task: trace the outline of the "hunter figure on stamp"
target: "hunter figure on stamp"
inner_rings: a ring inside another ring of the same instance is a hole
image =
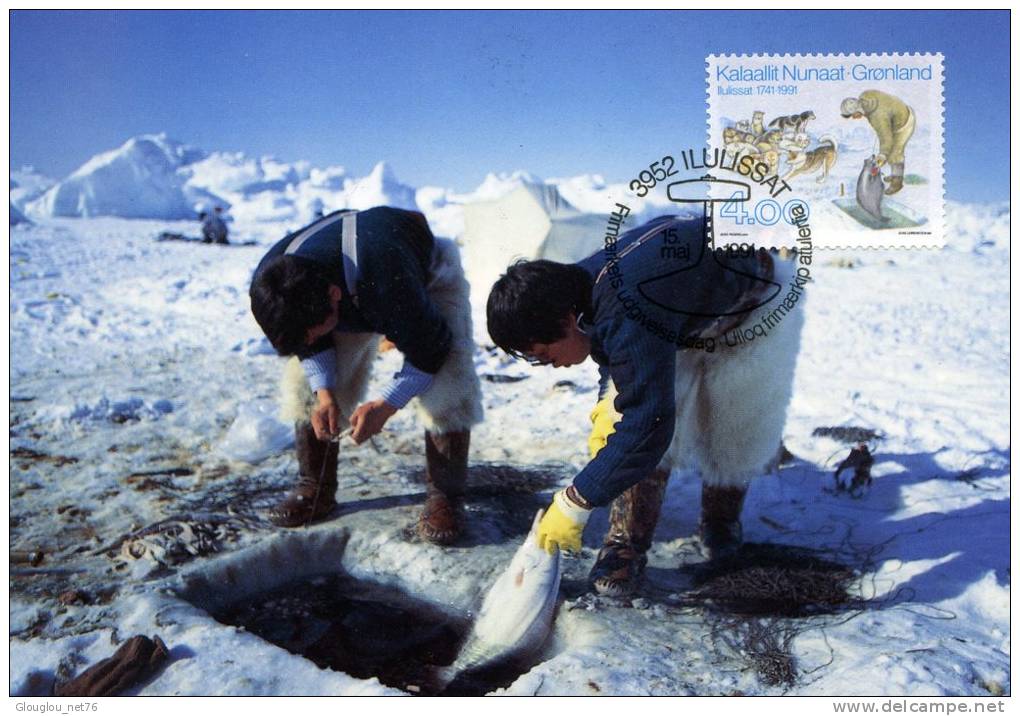
[[[379,206],[362,212],[344,211],[327,215],[276,243],[257,266],[250,291],[252,313],[278,354],[290,357],[283,380],[283,413],[294,421],[299,472],[295,489],[269,513],[274,524],[293,528],[327,516],[334,510],[337,485],[338,436],[347,420],[352,440],[359,444],[381,431],[387,420],[413,400],[425,428],[427,498],[416,529],[423,539],[445,545],[456,540],[461,530],[460,502],[466,474],[471,427],[482,419],[479,382],[473,366],[473,342],[467,284],[455,243],[434,237],[422,213]],[[381,335],[390,340],[404,356],[403,366],[376,398],[363,402]]]
[[[750,480],[775,465],[790,397],[804,311],[792,310],[768,335],[736,348],[705,350],[706,341],[738,326],[775,294],[776,285],[787,286],[796,272],[793,263],[761,249],[736,258],[722,257],[706,245],[703,218],[666,216],[620,235],[612,262],[599,252],[573,265],[544,260],[515,262],[492,287],[487,306],[488,329],[493,341],[505,351],[535,363],[565,367],[593,358],[600,372],[599,398],[591,415],[590,460],[566,489],[557,492],[538,529],[539,544],[577,550],[591,509],[611,503],[610,526],[590,576],[597,592],[618,596],[633,592],[643,573],[671,469],[697,465],[702,477],[700,537],[703,552],[709,559],[733,553],[742,542],[740,515]],[[658,237],[666,232],[700,248],[685,270],[664,272]],[[633,303],[620,297],[641,295],[640,288],[655,285],[658,303],[678,309],[657,311],[650,301],[641,305],[642,319],[637,320]]]
[[[840,113],[842,117],[853,119],[866,118],[877,135],[879,146],[876,162],[880,167],[887,163],[890,168],[890,175],[885,179],[888,184],[885,195],[893,195],[903,189],[905,165],[905,148],[915,130],[916,120],[914,111],[900,99],[888,93],[871,89],[861,93],[859,97],[846,98],[841,102]]]

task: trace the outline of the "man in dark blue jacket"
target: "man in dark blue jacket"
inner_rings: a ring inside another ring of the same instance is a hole
[[[459,501],[465,477],[471,426],[481,420],[480,391],[472,360],[473,344],[467,286],[454,243],[434,238],[423,215],[417,212],[381,207],[359,212],[334,212],[274,244],[257,268],[250,289],[252,312],[279,355],[296,356],[317,402],[308,413],[300,414],[295,394],[304,381],[291,369],[285,384],[285,401],[295,419],[299,474],[297,488],[271,512],[271,519],[280,526],[295,527],[328,515],[335,505],[337,456],[331,444],[340,431],[342,416],[348,418],[352,439],[359,444],[379,432],[390,417],[414,399],[426,428],[427,500],[417,528],[424,539],[443,544],[453,542],[461,531]],[[362,402],[379,338],[384,335],[406,357],[402,368],[376,399]]]
[[[591,460],[566,489],[557,492],[540,525],[539,543],[579,550],[581,533],[592,508],[612,503],[609,533],[591,574],[597,591],[618,595],[632,592],[641,576],[671,468],[698,464],[703,480],[700,538],[709,558],[733,551],[742,541],[739,517],[750,478],[764,470],[776,454],[790,397],[802,312],[785,314],[770,334],[749,345],[730,346],[724,337],[742,325],[755,310],[767,313],[779,305],[782,284],[793,276],[793,265],[764,251],[729,252],[712,250],[707,244],[705,218],[665,216],[608,241],[606,249],[574,265],[539,260],[514,263],[494,285],[487,306],[489,332],[495,343],[511,354],[558,368],[576,364],[591,356],[600,370],[599,401],[592,415],[594,429],[589,443]]]

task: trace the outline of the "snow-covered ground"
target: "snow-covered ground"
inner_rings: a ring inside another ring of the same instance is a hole
[[[296,467],[292,451],[280,450],[255,466],[227,460],[223,441],[240,409],[273,399],[282,361],[272,354],[248,311],[246,285],[267,244],[298,225],[303,204],[291,196],[279,220],[235,216],[231,238],[255,240],[256,247],[222,247],[153,240],[162,231],[197,234],[194,222],[113,218],[56,218],[29,210],[35,223],[11,226],[10,550],[45,552],[41,565],[12,564],[10,599],[11,694],[47,694],[54,681],[111,654],[118,642],[134,634],[159,634],[171,649],[171,663],[136,694],[390,694],[388,687],[328,670],[209,617],[203,608],[307,574],[343,568],[355,576],[390,584],[455,614],[468,615],[517,547],[535,511],[584,464],[587,417],[596,392],[593,364],[555,371],[511,362],[489,347],[483,320],[485,287],[474,286],[478,372],[482,375],[486,420],[474,433],[465,543],[449,549],[421,543],[409,533],[423,498],[421,428],[408,410],[399,413],[370,445],[343,450],[340,471],[342,509],[334,519],[306,530],[278,531],[265,520],[264,510],[287,490]],[[874,602],[852,618],[804,620],[789,648],[798,674],[793,686],[767,685],[742,653],[725,645],[701,612],[679,603],[688,582],[677,568],[688,556],[697,518],[698,484],[695,474],[674,473],[650,558],[647,589],[633,601],[598,600],[585,595],[583,582],[607,523],[604,509],[588,525],[582,557],[568,560],[554,637],[536,665],[505,690],[514,694],[1009,694],[1009,206],[948,206],[950,246],[944,250],[821,254],[808,293],[806,322],[785,441],[797,461],[754,482],[744,514],[745,539],[819,548],[862,569],[861,593]],[[849,446],[811,434],[819,426],[856,426],[876,430],[874,485],[860,500],[832,492],[832,473]],[[416,201],[438,227],[459,225],[456,194],[397,187],[397,197]],[[287,198],[288,172],[260,163],[264,197]],[[603,188],[591,177],[556,181],[575,205]],[[343,190],[343,172],[306,169],[308,181]],[[372,183],[384,201],[396,182],[384,165]],[[392,352],[378,357],[377,381],[393,372],[401,359]],[[496,197],[519,177],[492,177],[485,191]],[[88,603],[61,604],[58,597],[76,588]],[[206,158],[206,172],[228,170]]]

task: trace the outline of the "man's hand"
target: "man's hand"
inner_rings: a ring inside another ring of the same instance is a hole
[[[376,400],[364,403],[355,410],[350,420],[350,424],[353,430],[351,436],[356,444],[360,444],[380,432],[388,419],[398,410],[384,400]]]
[[[318,404],[312,411],[310,421],[317,438],[321,441],[328,441],[337,435],[339,428],[340,414],[331,392],[327,389],[317,390]]]
[[[567,495],[568,490],[561,490],[554,495],[552,502],[540,521],[537,530],[537,540],[539,547],[552,554],[557,546],[562,550],[580,551],[582,534],[591,511],[573,501]]]

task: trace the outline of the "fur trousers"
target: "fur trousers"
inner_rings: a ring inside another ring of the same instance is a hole
[[[753,341],[732,347],[724,344],[711,354],[701,351],[678,351],[675,376],[676,420],[673,438],[657,469],[662,470],[697,468],[705,485],[720,487],[746,487],[753,477],[765,473],[773,463],[780,445],[788,407],[792,397],[793,381],[803,322],[805,296],[801,295],[795,307],[763,337],[755,337]],[[785,296],[795,272],[795,265],[789,260],[775,260],[775,280],[783,286],[779,296]],[[744,325],[759,320],[756,310]],[[610,383],[608,396],[615,394],[615,387]],[[614,422],[622,417],[617,413]]]
[[[450,239],[436,238],[426,291],[446,321],[452,335],[450,354],[428,389],[411,402],[426,430],[437,433],[457,432],[468,430],[483,419],[480,384],[474,366],[474,345],[468,283],[464,274],[457,245]],[[337,372],[334,396],[342,415],[348,418],[364,399],[381,336],[373,333],[333,333],[337,355]],[[281,418],[288,421],[306,420],[314,400],[298,358],[292,358],[286,364],[281,382]]]

